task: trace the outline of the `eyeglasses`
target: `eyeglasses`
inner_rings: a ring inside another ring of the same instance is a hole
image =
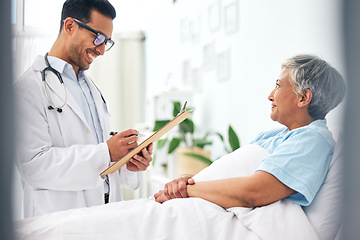
[[[79,26],[88,30],[92,32],[96,35],[93,41],[93,44],[98,47],[105,43],[105,51],[107,51],[114,45],[114,41],[109,38],[108,38],[101,32],[95,30],[87,25],[81,21],[77,19],[73,18],[73,19]]]

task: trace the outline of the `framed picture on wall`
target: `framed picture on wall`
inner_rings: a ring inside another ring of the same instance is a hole
[[[189,30],[191,38],[191,39],[193,42],[197,42],[200,38],[201,30],[201,20],[200,16],[198,16],[190,20],[189,25]]]
[[[230,79],[230,51],[231,50],[227,49],[217,54],[217,78],[219,82],[221,82],[226,81]]]
[[[238,13],[238,3],[239,2],[235,1],[224,6],[224,24],[225,32],[228,33],[232,33],[237,31],[238,29],[238,18],[239,20]]]
[[[192,88],[196,91],[200,91],[202,87],[201,84],[201,72],[200,68],[193,68],[191,71],[191,76]]]
[[[214,68],[215,60],[215,43],[213,42],[211,42],[204,45],[203,50],[203,66],[204,70],[210,70]]]
[[[191,73],[191,67],[190,60],[184,60],[182,63],[182,80],[184,85],[187,86],[188,86],[191,80],[190,81]]]
[[[184,18],[180,20],[180,40],[183,42],[187,40],[188,40],[189,36],[189,26],[188,19],[186,18]]]
[[[217,1],[213,3],[208,7],[208,26],[210,31],[215,31],[220,29],[221,21],[221,12],[220,3],[221,2]]]

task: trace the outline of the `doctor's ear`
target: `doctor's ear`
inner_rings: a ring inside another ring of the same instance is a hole
[[[63,23],[63,27],[62,30],[67,33],[68,33],[72,32],[76,24],[74,20],[71,18],[69,17],[65,19]]]
[[[306,89],[302,91],[304,92],[303,93],[300,97],[300,101],[298,102],[298,106],[301,107],[305,107],[309,105],[312,99],[312,91],[310,89]]]

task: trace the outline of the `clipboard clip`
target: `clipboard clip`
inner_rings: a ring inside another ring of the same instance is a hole
[[[177,116],[185,112],[186,112],[186,109],[187,101],[185,101],[180,111]],[[187,111],[190,112],[190,113],[194,110],[192,109]]]
[[[185,112],[186,106],[187,105],[187,101],[185,101],[179,113],[180,114],[184,112]]]

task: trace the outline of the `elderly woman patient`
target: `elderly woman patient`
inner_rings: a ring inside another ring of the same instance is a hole
[[[248,240],[267,239],[331,239],[319,237],[319,231],[314,229],[315,224],[309,220],[300,206],[307,206],[313,201],[327,175],[336,143],[326,125],[325,115],[343,100],[345,93],[345,84],[340,74],[324,60],[312,55],[298,55],[284,61],[281,72],[275,83],[275,87],[268,97],[271,104],[271,119],[285,126],[261,133],[251,143],[221,158],[195,176],[185,175],[166,184],[164,189],[154,195],[155,201],[151,199],[142,199],[118,202],[96,207],[77,209],[55,213],[32,219],[25,219],[16,225],[20,237],[30,236],[34,239],[189,239],[244,239]],[[240,173],[245,167],[241,163],[254,163],[250,171]],[[245,153],[249,147],[257,149],[249,153]],[[262,156],[255,159],[254,155],[264,152]],[[198,179],[201,174],[208,177]],[[207,171],[207,175],[202,174]]]
[[[310,204],[325,178],[333,152],[335,143],[330,132],[327,128],[325,118],[326,114],[341,102],[345,93],[345,86],[341,75],[325,61],[315,56],[307,55],[299,55],[284,61],[281,72],[275,83],[275,87],[268,97],[271,104],[271,119],[285,125],[281,128],[261,133],[252,143],[261,146],[271,154],[262,161],[256,172],[251,176],[195,183],[191,176],[187,175],[166,184],[165,189],[154,195],[156,200],[161,203],[174,198],[198,197],[227,208],[238,206],[246,207],[263,206],[285,198],[297,204],[305,206]]]

